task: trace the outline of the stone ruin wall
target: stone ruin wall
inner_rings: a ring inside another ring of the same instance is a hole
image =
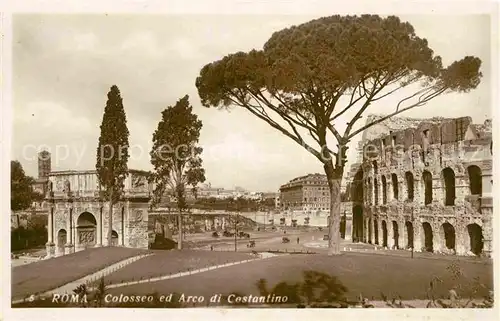
[[[491,256],[492,248],[492,154],[491,135],[481,133],[483,138],[457,141],[457,122],[444,119],[441,123],[433,121],[421,122],[411,128],[386,134],[381,137],[364,142],[363,158],[352,168],[346,180],[355,185],[355,174],[362,175],[362,200],[360,204],[363,208],[363,241],[383,245],[389,248],[407,248],[413,246],[415,251],[429,250],[429,231],[424,231],[423,223],[429,223],[432,230],[432,248],[433,252],[455,253],[461,255],[472,255],[470,224],[477,224],[482,230],[483,244],[482,253]],[[445,168],[451,169],[455,177],[455,199],[452,205],[445,205],[446,191],[445,180],[443,172]],[[471,195],[468,167],[474,165],[481,170],[482,195]],[[425,186],[423,178],[424,170],[432,174],[432,202],[425,205]],[[406,178],[406,172],[412,173],[414,182],[413,201],[409,200]],[[468,131],[471,121],[470,117],[464,117],[458,124],[464,127],[462,134]],[[414,241],[411,245],[411,227],[406,226],[407,222],[413,222]],[[450,223],[455,233],[450,233],[449,224],[445,233],[444,223]],[[382,177],[385,177],[386,202],[384,202],[384,189]],[[375,203],[376,191],[375,178],[378,186],[378,198]],[[426,139],[421,133],[426,130],[430,135]],[[355,186],[350,187],[351,194],[356,194]],[[393,173],[397,179],[393,184]],[[387,229],[383,229],[384,221]],[[392,143],[399,147],[393,148]],[[373,146],[377,149],[375,153]]]

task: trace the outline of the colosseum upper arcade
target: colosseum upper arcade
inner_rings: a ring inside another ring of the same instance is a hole
[[[455,253],[459,255],[482,255],[490,256],[492,252],[492,206],[492,149],[491,120],[487,120],[484,125],[473,124],[470,116],[453,119],[440,119],[418,120],[406,118],[393,119],[380,124],[376,129],[380,135],[366,135],[360,145],[360,159],[352,168],[348,178],[353,220],[352,237],[354,241],[371,243],[394,249],[412,248],[416,251]]]

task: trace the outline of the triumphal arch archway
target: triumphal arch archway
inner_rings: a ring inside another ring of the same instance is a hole
[[[102,199],[95,169],[86,171],[58,171],[49,173],[45,203],[48,213],[48,234],[47,253],[48,257],[58,256],[71,253],[89,248],[110,245],[107,237],[109,229],[109,204]],[[147,172],[129,169],[129,174],[125,182],[124,194],[122,199],[114,205],[111,226],[112,232],[111,245],[146,249],[148,245],[148,213],[151,188],[147,181]]]

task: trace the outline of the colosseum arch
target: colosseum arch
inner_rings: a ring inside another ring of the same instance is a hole
[[[387,181],[385,175],[382,175],[381,179],[382,181],[382,196],[383,204],[386,204],[387,202]]]
[[[374,243],[378,245],[379,244],[378,229],[378,223],[377,219],[374,219],[373,223],[374,227]]]
[[[482,227],[475,223],[467,225],[467,234],[469,238],[469,242],[470,250],[474,254],[479,256],[482,252],[484,244],[483,242],[483,238]]]
[[[387,224],[385,220],[382,220],[382,234],[383,232],[382,239],[382,245],[383,247],[387,247],[387,239],[388,237]]]
[[[407,243],[406,247],[407,249],[414,248],[414,230],[412,222],[408,221],[405,222],[405,227],[407,235]]]
[[[422,174],[422,179],[424,186],[424,204],[426,205],[431,203],[433,199],[432,174],[428,171],[424,170]]]
[[[442,177],[444,182],[445,194],[445,204],[446,206],[450,206],[455,205],[455,174],[453,170],[449,167],[447,167],[442,170]]]
[[[374,205],[378,205],[379,201],[379,187],[377,178],[374,178]]]
[[[432,227],[429,222],[424,222],[423,221],[422,226],[424,232],[422,236],[423,236],[424,251],[428,252],[432,252],[434,251],[433,244],[433,234]]]
[[[353,242],[361,242],[363,239],[363,210],[362,206],[356,204],[353,208],[353,234],[352,236]]]
[[[441,229],[441,234],[442,238],[445,242],[445,245],[447,249],[451,250],[455,250],[456,242],[456,236],[455,229],[452,224],[448,223],[450,222],[446,222],[442,224]]]
[[[471,195],[482,195],[482,174],[481,170],[478,166],[474,165],[472,165],[467,167],[467,169],[469,180]]]
[[[373,234],[374,233],[373,228],[373,218],[371,217],[369,217],[368,222],[368,237],[367,242],[370,244],[372,244]]]
[[[363,176],[364,174],[361,168],[356,174],[354,177],[354,179],[352,191],[353,195],[351,195],[351,199],[356,202],[362,202],[364,198],[363,191]]]
[[[399,191],[398,178],[396,174],[392,172],[391,177],[393,191],[394,199],[398,200],[399,198]]]
[[[405,177],[407,188],[407,195],[409,201],[413,201],[414,199],[414,177],[412,173],[413,172],[408,171],[405,173]]]

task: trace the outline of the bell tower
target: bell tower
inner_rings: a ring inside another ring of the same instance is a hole
[[[51,155],[48,151],[44,150],[38,153],[38,178],[40,179],[44,179],[48,178],[49,174],[51,171]]]

